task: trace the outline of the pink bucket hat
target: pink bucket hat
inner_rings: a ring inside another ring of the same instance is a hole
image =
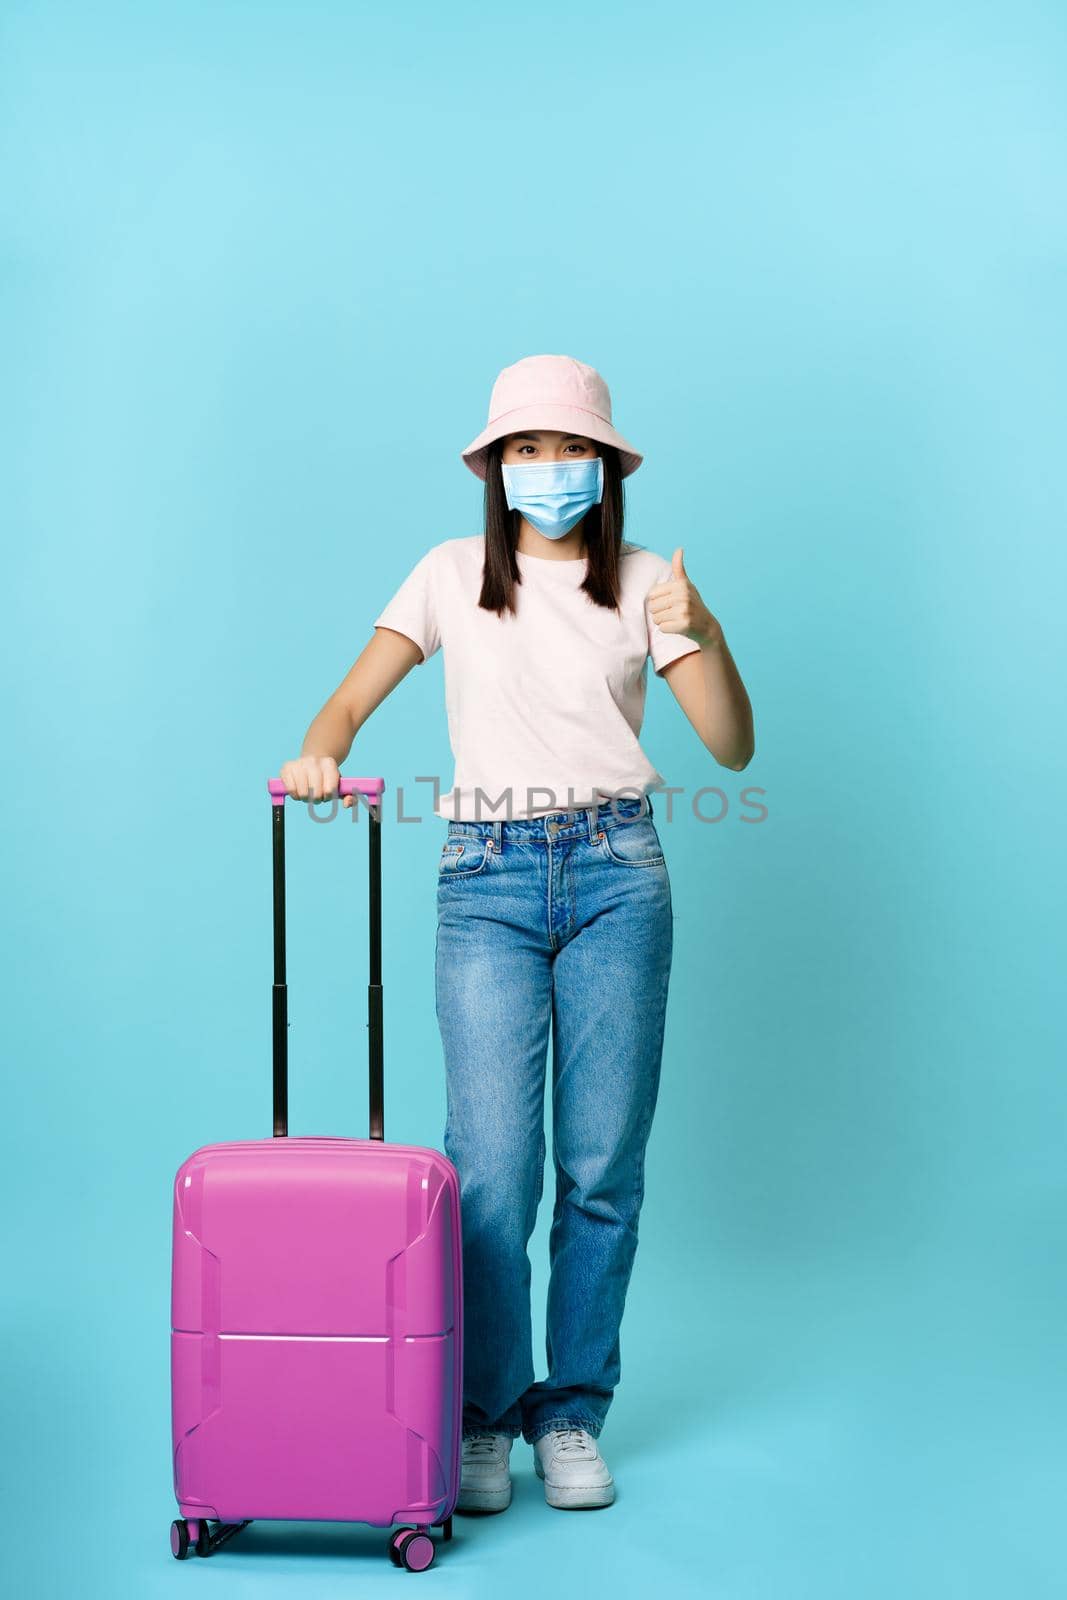
[[[596,369],[564,355],[539,355],[527,357],[502,370],[495,382],[490,401],[488,425],[461,454],[466,465],[482,480],[486,478],[488,445],[509,434],[540,429],[579,433],[597,442],[618,448],[622,476],[627,476],[638,468],[644,458],[612,427],[610,390]]]

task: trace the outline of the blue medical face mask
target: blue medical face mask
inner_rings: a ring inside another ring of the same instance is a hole
[[[602,501],[604,487],[603,460],[600,456],[553,463],[531,463],[501,464],[507,505],[516,510],[543,535],[552,539],[563,538],[594,505]]]

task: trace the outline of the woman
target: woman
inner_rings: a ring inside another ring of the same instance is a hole
[[[532,1444],[549,1505],[571,1509],[612,1504],[615,1484],[597,1444],[620,1372],[619,1330],[636,1248],[646,1146],[658,1093],[673,927],[670,883],[648,791],[663,782],[640,748],[648,658],[667,681],[702,742],[720,764],[740,771],[753,756],[752,710],[721,630],[685,572],[680,548],[670,562],[623,539],[623,481],[643,459],[612,426],[610,394],[598,372],[568,357],[535,355],[503,370],[493,388],[488,425],[461,455],[485,486],[485,533],[438,543],[423,556],[375,621],[376,634],[308,730],[301,757],[281,768],[289,794],[312,801],[332,797],[357,730],[410,670],[441,649],[456,782],[434,807],[448,823],[437,886],[436,1005],[444,1052],[448,1110],[443,1147],[459,1172],[463,1229],[465,1340],[461,1510],[502,1511],[511,1500],[510,1450],[519,1432]],[[546,1379],[533,1381],[528,1244],[543,1190],[545,1073],[552,1022],[555,1202],[550,1241]]]

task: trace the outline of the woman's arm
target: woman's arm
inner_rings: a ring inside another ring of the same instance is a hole
[[[359,729],[413,667],[422,660],[422,652],[412,639],[392,629],[379,626],[347,674],[313,719],[304,738],[300,757],[282,764],[280,775],[290,796],[305,800],[329,799],[337,792],[340,764],[347,758]],[[346,796],[341,803],[348,808],[356,797]]]
[[[722,633],[716,643],[702,643],[699,651],[691,652],[665,667],[661,673],[704,745],[721,765],[741,772],[751,760],[755,749],[752,710],[747,693]]]
[[[648,599],[653,618],[662,631],[681,634],[696,641],[701,648],[671,662],[661,673],[706,748],[721,765],[740,772],[751,760],[755,750],[752,707],[718,620],[711,614],[684,570],[681,548],[677,549],[672,560],[672,579],[650,589]]]

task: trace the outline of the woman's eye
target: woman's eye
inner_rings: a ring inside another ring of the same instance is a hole
[[[588,447],[582,444],[572,444],[567,447],[568,449],[576,451],[579,453],[584,453]]]

